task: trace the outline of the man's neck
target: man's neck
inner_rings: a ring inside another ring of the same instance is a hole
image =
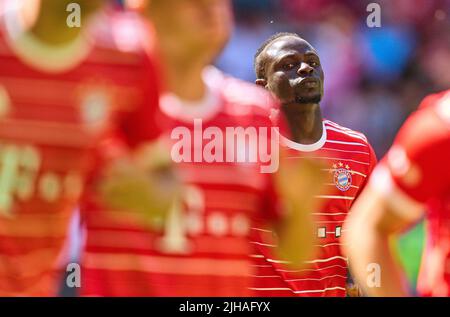
[[[203,71],[205,67],[204,63],[197,63],[193,62],[187,63],[182,63],[166,62],[172,59],[165,59],[165,64],[164,73],[166,85],[166,90],[176,95],[180,98],[187,101],[196,101],[200,100],[205,96],[206,88],[203,78]]]
[[[292,136],[293,141],[303,144],[313,144],[321,139],[323,132],[322,113],[319,104],[287,104],[282,106],[283,112],[288,122]]]

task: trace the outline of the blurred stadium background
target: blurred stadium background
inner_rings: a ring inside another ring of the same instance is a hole
[[[449,0],[384,0],[375,2],[381,6],[381,28],[369,28],[365,22],[369,14],[366,10],[368,4],[375,1],[326,0],[234,0],[235,8],[236,26],[231,40],[217,63],[222,70],[242,79],[253,82],[255,78],[253,67],[253,54],[264,40],[275,32],[296,32],[318,49],[325,72],[325,99],[322,103],[325,117],[348,127],[366,133],[380,159],[384,155],[404,119],[414,110],[425,95],[450,87],[450,37]],[[413,228],[397,241],[398,254],[406,269],[412,285],[415,286],[424,240],[424,226],[422,223]]]

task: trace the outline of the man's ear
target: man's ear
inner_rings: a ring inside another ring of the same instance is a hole
[[[259,78],[261,79],[256,79],[255,84],[264,87],[262,88],[266,88],[267,82],[267,80],[265,79],[263,79]]]

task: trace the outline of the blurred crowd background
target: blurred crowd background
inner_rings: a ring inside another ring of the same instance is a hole
[[[342,125],[366,133],[379,158],[385,154],[404,120],[418,105],[424,96],[450,87],[450,0],[386,0],[376,1],[381,7],[381,27],[369,28],[367,24],[368,4],[375,1],[359,0],[234,0],[236,24],[232,38],[216,65],[228,73],[250,82],[254,82],[253,60],[254,54],[263,41],[276,32],[295,32],[311,43],[318,51],[325,74],[325,96],[322,106],[325,117]],[[410,259],[403,261],[411,281],[415,285],[423,243],[424,227],[421,223],[399,240],[398,248],[401,259]]]

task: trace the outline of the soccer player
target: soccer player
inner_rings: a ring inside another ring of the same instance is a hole
[[[183,193],[166,218],[150,227],[131,217],[120,217],[120,212],[97,205],[86,206],[87,241],[83,257],[82,294],[89,296],[250,296],[254,269],[251,262],[255,254],[250,239],[255,223],[271,221],[280,225],[278,236],[280,241],[278,251],[281,258],[297,263],[307,256],[313,241],[310,216],[304,210],[310,205],[306,189],[299,193],[292,191],[290,185],[314,187],[315,170],[291,164],[280,172],[276,188],[271,174],[260,172],[261,162],[245,159],[252,155],[251,145],[245,139],[253,139],[252,134],[261,142],[271,142],[271,124],[267,110],[273,103],[269,94],[257,86],[228,77],[210,65],[226,43],[232,26],[231,3],[227,0],[157,0],[149,2],[144,14],[150,18],[155,27],[164,77],[164,93],[160,99],[157,123],[153,128],[172,144],[172,157],[176,162],[175,169],[183,183]],[[237,149],[235,142],[240,137],[228,129],[238,127],[245,129],[244,142]],[[292,210],[283,217],[277,209],[278,197],[282,204],[292,203]],[[278,151],[278,144],[267,144],[272,151]],[[252,153],[260,156],[260,149]],[[277,197],[280,190],[284,196]],[[236,155],[245,160],[237,160]]]
[[[424,99],[418,110],[409,117],[402,127],[388,153],[375,169],[367,187],[361,195],[360,199],[355,205],[346,225],[347,231],[344,238],[347,244],[347,250],[355,276],[368,294],[374,296],[409,296],[408,287],[401,268],[395,260],[393,252],[389,245],[391,237],[407,229],[425,217],[427,221],[427,238],[418,285],[419,296],[450,296],[450,169],[448,165],[450,161],[450,89],[443,92],[431,95]]]
[[[281,136],[282,145],[288,149],[288,157],[299,162],[308,157],[316,159],[325,165],[325,190],[316,196],[321,208],[309,211],[315,216],[315,232],[317,236],[316,255],[307,261],[310,267],[300,270],[293,270],[286,267],[285,262],[275,257],[272,251],[274,246],[271,242],[271,232],[261,232],[260,239],[258,283],[256,290],[260,296],[345,296],[348,266],[347,259],[342,253],[342,227],[352,205],[365,185],[366,181],[376,162],[375,154],[364,135],[322,118],[320,103],[323,93],[324,75],[317,51],[306,41],[296,34],[290,33],[280,33],[271,37],[260,47],[255,56],[256,83],[272,92],[280,101],[281,114],[287,120],[292,136]]]
[[[125,120],[126,116],[137,108],[157,102],[157,97],[151,84],[147,55],[138,48],[140,42],[135,31],[130,33],[130,23],[125,19],[117,19],[101,10],[107,2],[103,0],[77,0],[81,8],[81,28],[67,26],[69,0],[53,0],[31,1],[3,0],[0,4],[0,148],[0,296],[49,296],[56,295],[60,277],[58,268],[63,261],[69,221],[91,172],[101,167],[94,164],[116,154],[122,146],[110,147],[119,142],[109,136],[115,128],[115,119],[124,116],[123,126],[130,125]],[[93,154],[100,148],[109,150]]]

